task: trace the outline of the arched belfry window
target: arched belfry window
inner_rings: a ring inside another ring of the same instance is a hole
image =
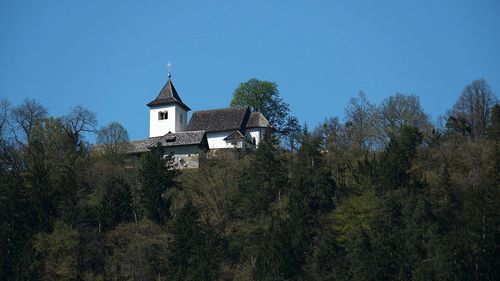
[[[158,115],[158,120],[164,120],[168,119],[168,111],[163,111],[165,112],[159,112]]]

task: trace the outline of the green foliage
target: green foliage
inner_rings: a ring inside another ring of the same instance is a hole
[[[253,272],[254,280],[288,280],[295,277],[301,270],[301,264],[303,263],[304,255],[303,251],[304,247],[301,235],[301,229],[293,222],[289,220],[276,219],[267,233],[258,240],[259,248],[256,257],[255,266]]]
[[[286,118],[289,113],[289,106],[284,102],[280,96],[276,83],[268,81],[262,81],[254,78],[240,84],[234,91],[233,97],[230,103],[231,107],[245,106],[249,107],[254,112],[259,112],[263,114],[274,128],[279,129],[283,128],[286,122]]]
[[[189,201],[186,206],[180,210],[178,214],[173,219],[169,227],[172,236],[172,240],[169,246],[168,263],[168,269],[169,275],[166,280],[216,280],[219,272],[219,260],[223,258],[222,251],[222,242],[215,231],[204,223],[200,222],[198,212]]]
[[[491,140],[499,142],[500,140],[500,104],[497,103],[492,109],[491,116],[491,123],[489,127],[488,128],[488,136]]]
[[[31,209],[30,199],[28,191],[25,186],[24,179],[17,168],[15,156],[11,147],[3,143],[0,146],[0,157],[2,163],[0,166],[0,253],[0,276],[12,276],[14,279],[17,275],[21,280],[21,276],[25,277],[26,271],[24,267],[25,263],[29,263],[31,254],[27,245],[26,241],[29,241],[33,232],[34,225]]]
[[[139,170],[141,186],[140,191],[141,204],[147,211],[147,217],[153,221],[160,224],[164,224],[169,217],[170,199],[167,192],[175,186],[175,179],[178,173],[179,172],[173,169],[173,159],[169,156],[164,157],[164,153],[161,144],[158,143],[157,147],[152,149],[143,156],[141,160],[141,165]]]
[[[260,112],[269,122],[272,128],[274,128],[280,135],[285,137],[287,143],[292,150],[294,149],[301,129],[297,118],[290,115],[289,105],[283,101],[278,90],[276,83],[268,81],[260,80],[253,78],[239,85],[234,91],[232,99],[230,103],[230,107],[249,107],[252,112]]]
[[[300,193],[311,212],[316,214],[329,212],[333,207],[333,202],[335,183],[332,178],[330,172],[327,168],[320,150],[320,139],[315,136],[311,136],[305,128],[301,146],[296,156],[291,179],[292,188],[296,189]]]
[[[132,204],[132,194],[129,185],[122,179],[111,178],[106,182],[104,194],[100,203],[99,217],[101,224],[103,230],[109,230],[121,223],[132,221],[134,217],[134,214]]]
[[[127,223],[121,224],[114,229],[107,233],[105,240],[105,248],[108,254],[105,260],[105,275],[108,280],[165,280],[169,275],[166,266],[169,253],[168,246],[169,236],[161,227],[148,220],[142,220],[137,223]]]
[[[189,200],[198,209],[200,217],[203,221],[217,228],[223,228],[231,219],[234,215],[238,206],[233,205],[237,199],[243,199],[238,196],[238,186],[244,172],[249,166],[247,159],[241,159],[241,155],[235,152],[229,151],[219,151],[216,156],[210,159],[203,159],[199,169],[188,171],[184,171],[179,178],[180,186],[175,195],[174,204],[173,209],[181,209]]]
[[[33,244],[38,254],[42,256],[43,272],[41,275],[41,280],[78,280],[79,276],[78,261],[79,252],[78,254],[79,234],[78,230],[74,229],[60,221],[56,221],[54,224],[54,228],[53,232],[49,234],[43,233],[38,234],[35,238]]]
[[[332,213],[332,219],[334,222],[333,228],[337,234],[337,240],[342,243],[352,237],[356,237],[359,233],[369,231],[370,229],[370,224],[376,214],[376,210],[379,203],[379,199],[371,189],[362,194],[357,196],[351,196],[341,203]]]
[[[0,102],[0,273],[2,280],[496,280],[500,274],[500,211],[500,147],[497,136],[499,106],[492,107],[491,112],[479,119],[466,107],[468,100],[461,97],[455,109],[466,109],[469,115],[451,114],[447,128],[428,130],[425,116],[415,96],[395,96],[385,101],[377,110],[362,96],[350,104],[347,122],[343,124],[338,117],[328,119],[311,133],[306,129],[295,133],[293,150],[282,149],[276,137],[268,134],[256,150],[212,151],[200,160],[200,168],[174,171],[159,147],[139,158],[122,154],[127,138],[123,127],[113,124],[100,132],[100,145],[88,148],[83,133],[93,131],[95,116],[80,106],[63,118],[49,118],[45,109],[35,101],[27,101],[21,106],[10,109],[8,103]],[[468,86],[464,97],[477,97],[487,89],[476,83]],[[391,138],[369,126],[379,127],[381,109],[385,110],[386,129]],[[282,102],[272,83],[264,96]]]
[[[417,148],[420,143],[422,138],[420,133],[417,128],[404,126],[401,130],[400,136],[396,138],[392,138],[390,142],[386,147],[384,151],[381,155],[378,164],[378,175],[379,173],[378,181],[379,185],[382,190],[390,190],[399,188],[409,184],[410,178],[410,171],[412,164],[417,152]]]
[[[276,136],[269,131],[264,137],[254,155],[250,160],[249,167],[245,172],[239,184],[239,192],[234,199],[237,207],[237,214],[248,217],[256,215],[257,213],[266,214],[270,214],[272,204],[276,203],[277,200],[280,200],[280,189],[287,184],[287,174],[285,164],[285,160],[279,150],[279,145]]]

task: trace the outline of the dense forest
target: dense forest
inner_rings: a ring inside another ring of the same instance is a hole
[[[201,158],[200,169],[172,170],[172,158],[164,156],[160,145],[138,159],[131,159],[122,152],[128,138],[126,130],[116,122],[98,129],[96,116],[83,106],[75,106],[66,116],[52,117],[37,100],[27,100],[16,106],[2,99],[0,108],[0,279],[7,280],[497,280],[500,274],[500,110],[497,99],[485,80],[476,80],[467,85],[440,120],[433,123],[415,95],[394,94],[375,106],[361,92],[346,105],[344,118],[332,117],[315,127],[300,126],[297,119],[289,114],[288,105],[281,99],[275,83],[253,79],[240,85],[233,96],[232,106],[246,105],[265,114],[275,128],[255,150],[218,151],[215,156]],[[88,142],[94,133],[100,150]],[[268,98],[249,99],[258,94]]]

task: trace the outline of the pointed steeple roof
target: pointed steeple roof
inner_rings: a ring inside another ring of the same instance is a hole
[[[171,80],[169,79],[156,98],[152,101],[147,104],[147,106],[152,107],[167,105],[172,103],[176,103],[188,111],[191,109],[188,106],[183,103],[176,90]]]

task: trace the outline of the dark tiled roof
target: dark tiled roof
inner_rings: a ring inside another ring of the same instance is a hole
[[[160,137],[156,137],[143,140],[135,141],[130,142],[130,148],[128,149],[128,153],[138,153],[147,152],[150,147],[155,147],[159,141],[163,147],[185,146],[188,145],[204,145],[208,148],[207,140],[206,139],[206,135],[204,131],[184,131],[186,132],[169,133],[165,135]]]
[[[259,112],[252,112],[246,125],[246,128],[265,128],[270,127],[270,124],[266,118]]]
[[[203,130],[207,132],[223,131],[236,130],[244,130],[245,126],[250,115],[250,110],[246,107],[240,107],[236,108],[230,108],[210,110],[193,112],[192,116],[189,123],[187,127],[187,131],[196,130]]]
[[[165,105],[173,103],[176,103],[188,111],[191,109],[188,106],[183,103],[170,79],[169,79],[156,98],[156,99],[147,104],[147,106],[152,107]]]

